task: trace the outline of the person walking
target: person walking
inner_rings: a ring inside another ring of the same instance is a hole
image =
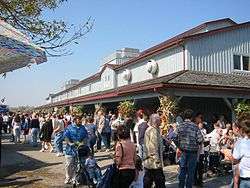
[[[8,131],[9,120],[9,116],[6,112],[3,116],[3,130],[6,135]]]
[[[144,183],[144,188],[151,188],[154,181],[154,183],[156,188],[165,188],[165,177],[163,171],[163,142],[160,134],[160,130],[161,120],[159,115],[157,114],[152,114],[150,117],[149,123],[149,127],[147,129],[145,133],[144,140],[144,155],[143,153],[144,161],[144,165],[145,173],[144,180],[143,185]]]
[[[135,178],[135,171],[136,151],[136,147],[130,138],[130,129],[126,128],[127,124],[120,126],[117,127],[117,133],[119,141],[117,143],[115,149],[115,162],[119,170],[116,179],[116,183],[113,187],[125,188],[129,188],[129,187]]]
[[[38,119],[38,115],[37,114],[33,114],[30,124],[30,128],[29,126],[30,130],[31,138],[32,145],[33,147],[37,147],[38,145],[38,143],[37,143],[40,127],[40,123]]]
[[[202,143],[199,150],[198,155],[198,159],[196,167],[194,182],[194,185],[199,186],[203,186],[203,179],[204,167],[205,155],[205,151],[204,142],[202,142]],[[205,141],[206,137],[206,129],[204,128],[203,121],[203,115],[200,113],[196,113],[194,120],[194,123],[197,125],[201,132],[203,137],[203,141]]]
[[[108,118],[105,117],[105,114],[103,110],[99,110],[98,112],[98,116],[97,133],[97,149],[100,149],[101,151],[101,142],[103,141],[106,151],[109,151],[110,149],[110,145],[111,131],[111,127],[110,127]]]
[[[64,125],[63,117],[62,115],[58,115],[57,118],[54,119],[54,121],[52,121],[53,127],[54,140],[54,144],[56,151],[57,154],[56,154],[58,157],[63,156],[63,141]]]
[[[94,154],[94,146],[96,142],[97,138],[96,133],[96,125],[94,123],[94,119],[91,117],[87,117],[86,120],[86,124],[84,125],[88,133],[88,143],[91,150],[92,154]]]
[[[142,160],[143,158],[144,139],[145,133],[148,127],[148,124],[146,120],[145,122],[145,116],[143,112],[144,111],[140,111],[137,113],[138,123],[137,121],[138,131],[138,140],[137,144],[138,150],[138,155],[139,155]]]
[[[27,143],[27,136],[29,133],[29,128],[30,120],[28,114],[26,114],[22,116],[21,121],[21,129],[23,132],[24,139],[23,143]]]
[[[43,152],[45,147],[46,145],[48,148],[49,152],[53,152],[53,148],[51,143],[51,139],[53,131],[52,120],[50,117],[50,115],[48,115],[45,122],[42,126],[41,130],[39,134],[40,140],[43,141],[44,147],[44,148],[42,148],[41,152]]]
[[[21,129],[21,119],[19,114],[17,114],[13,120],[12,124],[14,137],[14,142],[16,143],[20,143]]]
[[[81,118],[77,116],[75,117],[74,118],[73,123],[66,128],[64,132],[64,137],[66,142],[65,157],[65,176],[66,176],[65,180],[65,184],[71,184],[69,183],[77,184],[76,174],[77,172],[77,147],[81,145],[87,145],[88,138],[88,134],[86,129],[85,128],[81,123]],[[80,159],[83,164],[86,162],[82,159]]]
[[[101,123],[101,118],[104,118],[103,112],[104,113],[102,109],[100,109],[100,110],[96,112],[95,118],[95,122],[97,129],[97,141],[96,145],[97,147],[97,151],[103,149],[101,148],[102,144],[102,139],[101,134],[103,126],[103,120]]]
[[[176,130],[177,140],[176,145],[181,154],[180,155],[180,159],[179,164],[180,168],[179,177],[179,188],[184,188],[186,185],[186,188],[192,188],[192,186],[194,182],[194,175],[195,173],[198,156],[198,152],[203,141],[203,136],[199,128],[196,124],[191,121],[192,118],[194,113],[191,109],[188,109],[184,111],[184,122],[179,125]]]

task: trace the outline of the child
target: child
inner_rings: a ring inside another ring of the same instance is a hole
[[[143,183],[144,173],[143,169],[142,162],[141,158],[138,156],[137,156],[135,164],[136,171],[136,175],[135,179],[130,186],[130,188],[143,188]]]
[[[95,184],[99,184],[101,181],[101,173],[100,168],[97,164],[96,160],[93,156],[93,154],[92,152],[86,160],[85,163],[86,169],[88,173],[91,180],[93,180],[94,185]]]

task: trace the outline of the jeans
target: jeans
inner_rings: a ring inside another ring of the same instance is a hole
[[[93,136],[89,138],[88,143],[88,144],[90,148],[92,153],[94,154],[94,146],[96,143],[96,139],[97,141],[96,136]]]
[[[65,155],[65,175],[66,181],[75,183],[77,174],[77,158],[73,156],[67,155]]]
[[[21,132],[20,128],[15,128],[14,130],[13,128],[14,140],[15,143],[20,142],[20,138]]]
[[[204,154],[200,154],[198,163],[197,163],[195,175],[195,183],[198,184],[202,183],[203,178],[204,166]]]
[[[143,160],[143,154],[144,148],[144,144],[138,144],[138,153],[139,157]]]
[[[31,142],[32,140],[32,145],[33,147],[37,147],[38,145],[37,141],[38,137],[39,129],[37,128],[32,128],[31,131],[31,138],[32,136],[31,140],[32,138]]]
[[[101,176],[101,172],[100,168],[96,167],[92,167],[94,168],[87,168],[87,171],[90,179],[95,180],[99,183],[100,182],[101,182],[102,177]]]
[[[101,145],[102,139],[101,135],[98,131],[97,136],[97,149],[100,150],[101,149]]]
[[[155,188],[165,188],[165,177],[163,171],[163,169],[162,168],[158,169],[146,169],[145,167],[145,173],[143,181],[144,187],[145,188],[151,188],[154,181],[155,185]]]
[[[55,148],[57,153],[63,153],[63,131],[59,132],[55,134],[54,143]]]
[[[101,137],[103,142],[106,149],[110,149],[110,145],[111,139],[110,141],[111,137],[111,133],[101,133]]]
[[[190,152],[186,151],[188,152],[183,152],[181,155],[179,163],[180,167],[179,180],[179,188],[184,188],[186,184],[186,188],[192,188],[192,187],[194,180],[194,176],[196,168],[197,162],[197,152]]]
[[[240,184],[239,188],[250,188],[250,180],[246,180],[240,179]]]

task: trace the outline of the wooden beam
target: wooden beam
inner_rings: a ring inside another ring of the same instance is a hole
[[[233,110],[233,106],[230,101],[226,98],[223,98],[223,99],[227,106],[230,110]]]

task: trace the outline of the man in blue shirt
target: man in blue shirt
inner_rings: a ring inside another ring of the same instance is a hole
[[[72,124],[67,127],[64,132],[64,137],[66,142],[65,159],[66,159],[65,164],[65,171],[66,175],[65,184],[76,183],[76,179],[77,161],[77,147],[81,145],[87,145],[88,138],[88,134],[85,128],[81,123],[81,118],[79,117],[75,117]]]

